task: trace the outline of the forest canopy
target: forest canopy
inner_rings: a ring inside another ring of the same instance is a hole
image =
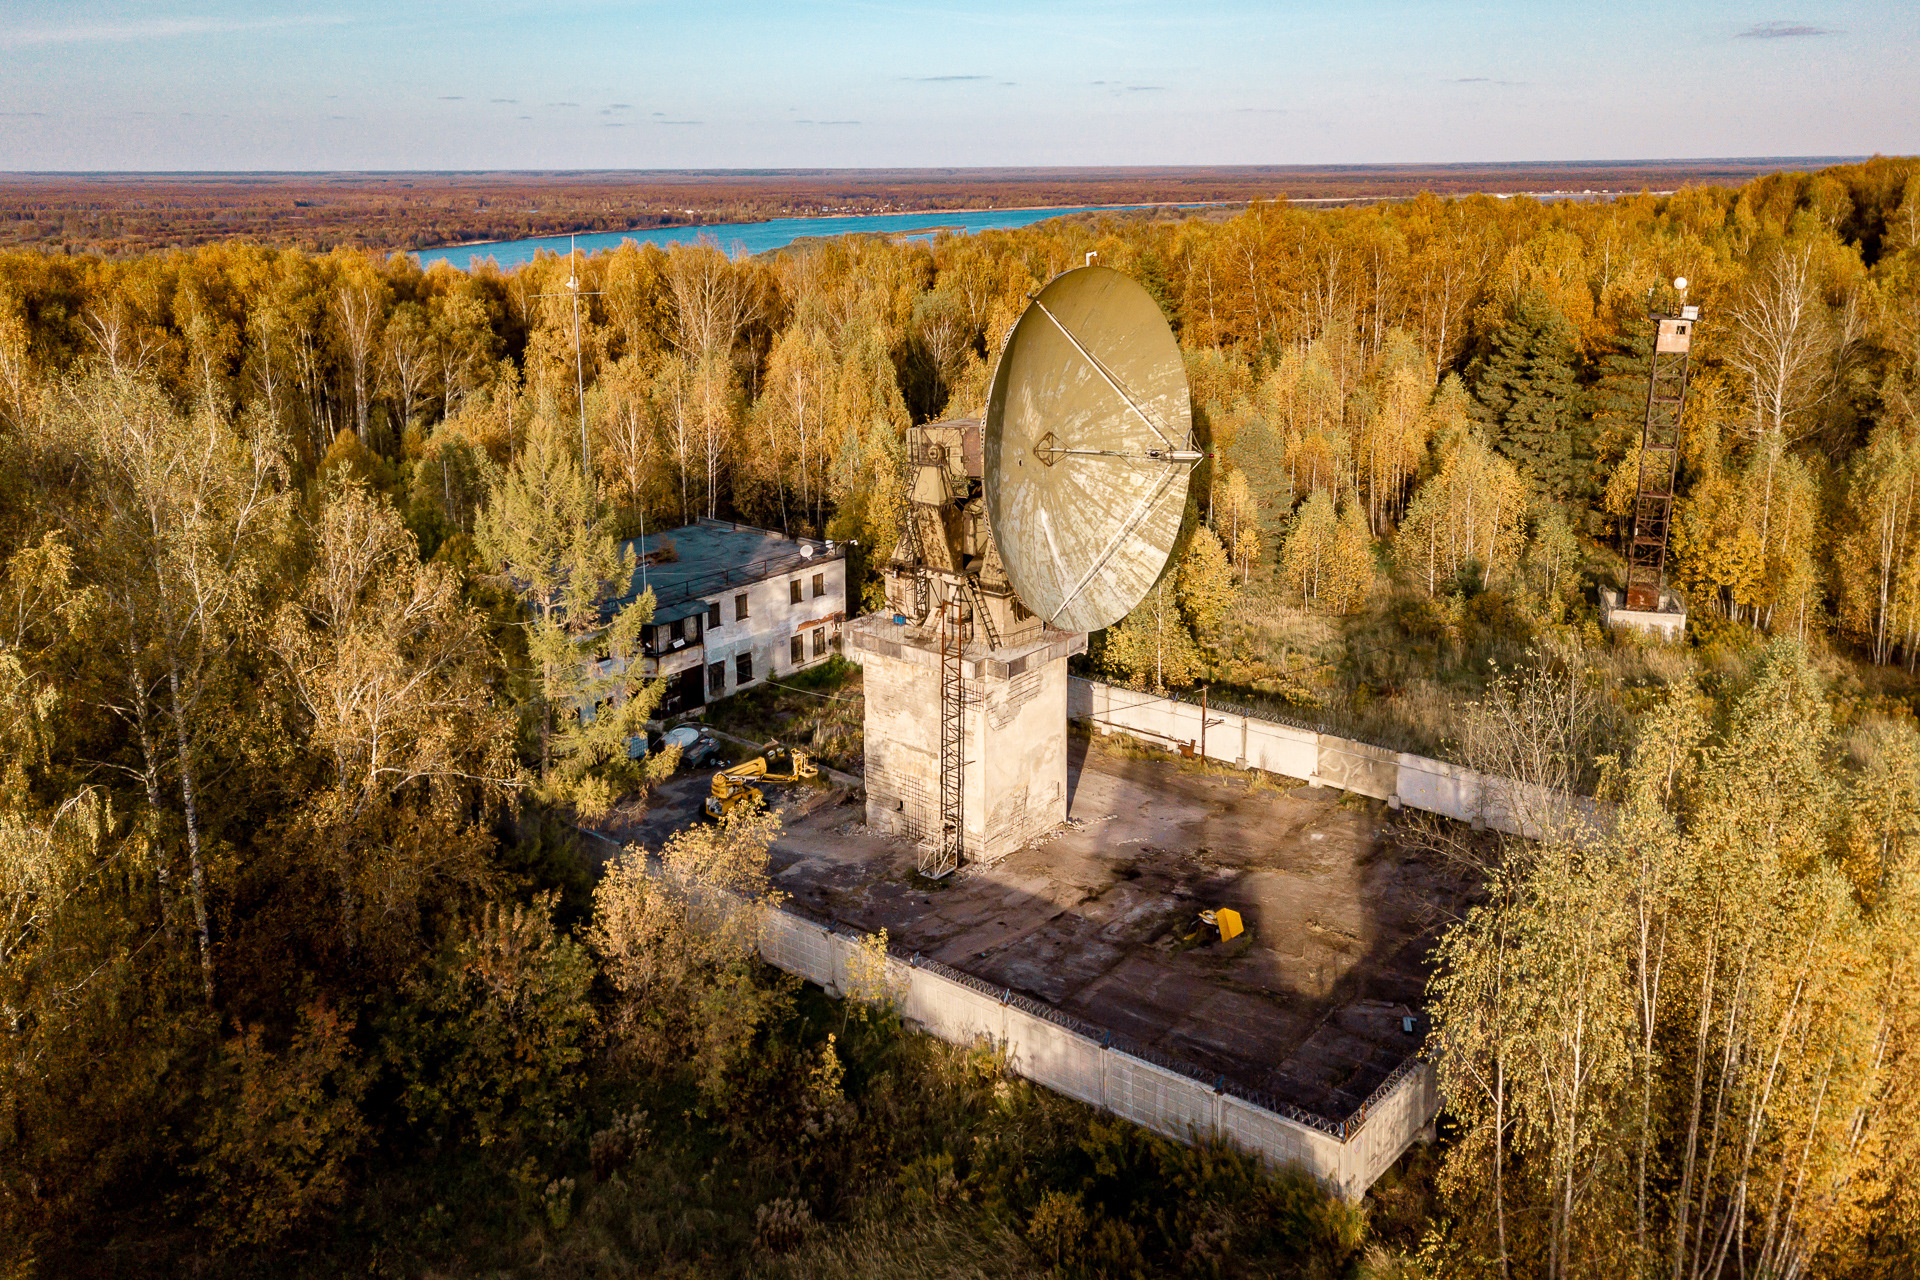
[[[632,569],[622,538],[713,516],[859,543],[865,594],[897,537],[906,427],[980,411],[996,354],[1032,291],[1089,255],[1142,281],[1174,324],[1213,461],[1180,564],[1090,655],[1109,678],[1165,689],[1209,680],[1408,748],[1465,758],[1526,680],[1571,680],[1579,729],[1535,753],[1632,819],[1603,846],[1571,840],[1498,860],[1488,904],[1456,930],[1440,988],[1461,1137],[1445,1157],[1454,1261],[1471,1274],[1605,1275],[1622,1222],[1636,1224],[1635,1265],[1824,1259],[1862,1277],[1916,1234],[1913,1197],[1862,1169],[1863,1151],[1912,1162],[1911,1125],[1848,1145],[1848,1122],[1911,1097],[1914,671],[1920,660],[1920,161],[1871,163],[1587,203],[1436,197],[1325,211],[1259,201],[1227,219],[1088,218],[911,244],[857,236],[747,260],[709,243],[541,259],[511,273],[232,241],[137,256],[0,253],[0,1233],[17,1263],[114,1271],[78,1226],[107,1219],[167,1260],[249,1256],[334,1221],[379,1154],[426,1167],[477,1151],[541,1231],[566,1231],[589,1149],[599,1188],[671,1124],[693,1169],[751,1150],[763,1231],[798,1248],[832,1209],[773,1189],[826,1178],[841,1208],[873,1193],[866,1160],[931,1205],[999,1206],[1034,1239],[1204,1271],[1276,1222],[1353,1261],[1352,1221],[1295,1187],[1121,1137],[1082,1134],[963,1056],[913,1066],[888,1037],[802,1031],[804,1003],[726,936],[689,936],[683,904],[703,886],[763,888],[764,818],[670,844],[671,890],[626,863],[602,880],[566,827],[659,780],[624,748],[659,692],[631,680],[618,718],[580,716],[612,691],[599,655],[632,646],[652,598],[602,613]],[[1668,573],[1689,599],[1691,648],[1660,652],[1603,636],[1595,617],[1634,498],[1651,322],[1681,275],[1700,310]],[[1113,1190],[1149,1166],[1192,1188],[1231,1186],[1263,1215],[1161,1215]],[[906,1113],[979,1136],[975,1156],[932,1163],[854,1138]],[[1049,1159],[1113,1193],[1092,1211],[1022,1176],[1015,1111],[1052,1136]],[[1798,1169],[1825,1177],[1818,1240],[1763,1221]],[[1790,1105],[1772,1107],[1735,1068],[1796,1036]],[[1678,1149],[1705,1140],[1694,1112],[1749,1126],[1739,1171]],[[1575,1062],[1547,1029],[1572,1008],[1605,1029],[1608,1054]],[[693,1268],[700,1248],[663,1227],[634,1256]],[[1656,1001],[1647,940],[1658,926],[1677,958]],[[1517,989],[1531,1024],[1485,994]]]

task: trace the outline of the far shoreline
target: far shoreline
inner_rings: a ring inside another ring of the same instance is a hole
[[[631,235],[638,231],[686,229],[695,231],[725,226],[753,226],[781,220],[802,221],[913,216],[921,214],[931,217],[973,214],[985,212],[1032,212],[1056,209],[1066,213],[1147,210],[1169,208],[1205,208],[1245,204],[1244,200],[1216,200],[1212,201],[1174,201],[1111,205],[1066,205],[990,206],[986,208],[952,208],[864,214],[800,214],[732,220],[726,222],[661,224],[652,228],[629,228],[620,232],[597,231],[558,232],[512,239],[496,239],[452,243],[405,250],[414,254],[443,252],[582,235]]]

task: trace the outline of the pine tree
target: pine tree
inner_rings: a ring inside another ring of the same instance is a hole
[[[1519,468],[1536,498],[1562,502],[1586,492],[1591,465],[1591,444],[1582,414],[1583,398],[1576,377],[1576,331],[1545,297],[1532,291],[1522,294],[1505,324],[1494,334],[1492,349],[1469,369],[1478,420],[1487,424],[1492,445]]]
[[[629,669],[641,656],[641,635],[654,610],[651,590],[630,599],[635,557],[613,539],[610,514],[580,469],[566,431],[539,420],[517,465],[507,473],[475,524],[475,545],[484,562],[499,569],[530,610],[525,625],[536,678],[532,702],[540,741],[540,793],[551,802],[570,804],[588,814],[604,812],[622,788],[642,781],[626,748],[664,692],[663,682],[642,680]]]
[[[1641,438],[1644,433],[1652,343],[1652,324],[1640,316],[1624,317],[1615,337],[1615,346],[1599,359],[1599,378],[1588,392],[1591,417],[1588,429],[1595,458],[1584,497],[1603,494],[1603,509],[1614,518],[1615,528],[1624,534],[1637,488]]]

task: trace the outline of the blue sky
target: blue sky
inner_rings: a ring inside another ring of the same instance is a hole
[[[213,2],[195,5],[10,0],[0,30],[0,170],[577,168],[1358,163],[1909,153],[1920,151],[1920,5],[1792,1],[1792,8],[1719,3],[1247,3],[1240,0],[1026,3],[521,3]]]

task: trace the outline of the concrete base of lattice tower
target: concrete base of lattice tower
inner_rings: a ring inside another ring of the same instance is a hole
[[[1603,586],[1599,592],[1603,625],[1613,630],[1630,630],[1665,643],[1680,643],[1684,637],[1687,615],[1685,599],[1670,588],[1660,588],[1660,609],[1653,611],[1625,609],[1622,604],[1622,592]]]
[[[965,649],[963,853],[968,862],[992,861],[1063,823],[1067,815],[1066,712],[1069,656],[1086,651],[1087,635],[1046,630],[1032,643],[992,650],[976,644]],[[920,841],[935,837],[940,827],[940,651],[937,631],[898,623],[891,613],[856,618],[847,628],[847,656],[862,665],[865,703],[864,771],[867,823],[876,832]]]

